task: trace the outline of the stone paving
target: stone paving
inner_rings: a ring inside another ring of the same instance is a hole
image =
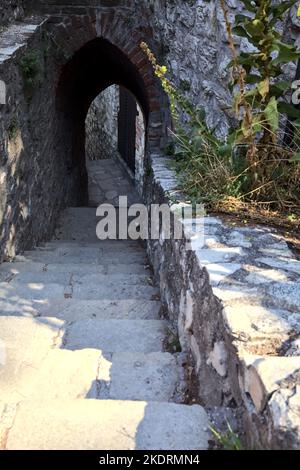
[[[14,261],[0,265],[0,448],[5,449],[165,449],[204,449],[208,447],[209,431],[208,416],[200,405],[189,406],[182,403],[185,389],[186,362],[184,354],[166,352],[164,344],[168,334],[168,322],[160,316],[159,291],[153,281],[144,246],[138,242],[126,241],[97,241],[95,233],[96,219],[94,208],[69,208],[62,216],[56,239],[31,251],[18,255]],[[118,184],[120,172],[115,163],[107,162],[106,172],[115,170]],[[93,176],[102,174],[103,162],[99,162],[99,171],[93,162]]]
[[[107,203],[117,206],[119,203],[119,196],[127,196],[129,205],[139,202],[139,197],[137,192],[132,183],[130,176],[117,158],[113,159],[93,160],[88,160],[87,164],[89,179],[89,194],[90,198],[89,205],[92,207],[96,207],[100,204]]]

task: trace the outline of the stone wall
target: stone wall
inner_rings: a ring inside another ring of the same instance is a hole
[[[0,105],[0,218],[1,236],[0,259],[13,257],[20,249],[34,245],[38,240],[47,238],[53,229],[61,203],[65,203],[62,190],[65,167],[58,155],[54,155],[51,126],[55,126],[55,105],[52,95],[56,96],[51,81],[52,73],[48,73],[47,80],[43,81],[45,72],[46,60],[43,49],[41,51],[43,21],[31,19],[31,22],[22,23],[10,27],[1,37],[0,79],[6,84],[6,104]],[[27,82],[20,64],[23,57],[27,60],[33,59],[36,65],[36,74],[31,87]],[[55,171],[59,166],[61,171]]]
[[[71,13],[62,2],[48,2],[49,10],[53,3],[64,11],[49,17],[28,17],[0,32],[0,79],[6,86],[6,103],[0,105],[0,261],[14,256],[16,252],[32,247],[40,241],[51,238],[61,210],[67,206],[84,205],[88,203],[88,190],[84,143],[86,114],[93,100],[112,83],[118,83],[132,92],[140,102],[147,120],[147,148],[155,148],[166,140],[165,116],[167,115],[166,100],[157,81],[153,77],[151,67],[138,47],[142,40],[152,40],[151,29],[142,14],[136,17],[126,3],[120,2],[120,8],[108,5],[85,9],[84,5],[90,2],[80,1],[80,10],[72,9]],[[134,20],[129,22],[128,17]]]
[[[174,0],[147,0],[149,11],[149,20],[153,27],[155,40],[162,45],[157,52],[160,62],[167,65],[170,77],[180,90],[186,93],[188,97],[195,105],[204,106],[206,111],[207,121],[211,128],[216,128],[216,132],[220,135],[225,135],[235,119],[232,109],[232,101],[228,86],[230,79],[230,71],[226,68],[232,57],[228,45],[225,23],[219,0],[194,0],[190,1]],[[298,4],[291,11],[284,26],[288,41],[300,42],[300,21],[296,14]],[[228,0],[227,4],[230,12],[230,18],[233,18],[233,13],[243,13],[241,3],[237,0]],[[287,79],[294,80],[296,66],[289,64],[285,69]],[[242,50],[248,50],[250,46],[244,39],[236,36],[236,46]]]
[[[117,5],[133,10],[135,15],[140,17],[140,21],[149,24],[153,29],[154,41],[150,38],[150,45],[157,44],[155,51],[160,61],[168,66],[170,76],[179,89],[186,92],[188,96],[194,103],[205,107],[207,114],[207,121],[210,126],[216,129],[219,134],[224,135],[235,120],[232,110],[232,100],[227,86],[230,79],[230,74],[226,67],[231,59],[223,16],[219,1],[215,0],[193,0],[189,1],[175,0],[117,0],[113,2],[88,0],[73,1],[61,0],[39,0],[32,3],[32,11],[57,12],[84,12],[84,5],[97,6],[98,8]],[[285,26],[287,39],[299,43],[300,21],[296,15],[297,5],[292,9]],[[238,0],[229,0],[227,4],[231,13],[243,12],[241,4]],[[249,46],[244,39],[237,37],[235,42],[239,48],[247,50]],[[295,74],[295,65],[289,65],[286,69],[287,77],[292,80]]]
[[[24,15],[24,3],[26,3],[22,0],[1,0],[0,7],[0,29],[1,31],[1,26],[4,26],[13,21],[22,19]]]
[[[162,57],[179,86],[187,90],[190,81],[193,100],[207,107],[209,122],[216,123],[223,134],[228,126],[228,112],[221,108],[228,105],[224,67],[229,59],[225,52],[224,27],[215,1],[194,1],[188,2],[151,0],[145,4],[121,1],[107,2],[46,0],[41,2],[47,12],[56,13],[46,21],[30,19],[12,27],[1,35],[0,77],[7,85],[7,103],[0,106],[0,200],[1,260],[52,236],[61,209],[67,205],[85,204],[86,178],[84,156],[84,124],[87,110],[95,97],[111,83],[120,83],[135,94],[142,106],[147,124],[146,157],[144,164],[144,195],[147,202],[168,202],[170,198],[178,197],[174,176],[161,154],[165,144],[169,113],[166,101],[147,61],[139,49],[139,43],[144,39]],[[255,228],[249,231],[230,227],[219,219],[205,218],[205,246],[199,245],[196,236],[194,250],[187,250],[185,241],[160,240],[149,243],[149,255],[161,288],[162,299],[178,329],[182,348],[193,355],[198,383],[198,399],[208,407],[232,406],[242,410],[249,448],[254,445],[266,448],[299,448],[299,369],[298,365],[299,307],[299,264],[282,239],[265,228]],[[28,81],[21,65],[22,58],[33,62],[36,70],[33,83]],[[97,3],[95,10],[84,6]],[[107,42],[98,41],[101,35]]]
[[[102,92],[92,103],[86,118],[86,158],[93,160],[114,158],[118,150],[118,122],[119,100],[119,91],[117,86],[111,86]]]
[[[245,432],[246,447],[268,449],[298,449],[300,444],[300,346],[299,342],[300,332],[300,262],[295,254],[289,249],[284,237],[273,229],[257,226],[241,226],[237,223],[231,224],[219,218],[203,216],[191,222],[191,218],[183,221],[184,235],[183,240],[167,240],[161,230],[159,241],[153,240],[148,242],[148,252],[160,287],[162,300],[179,334],[179,340],[184,351],[192,354],[198,383],[197,400],[213,413],[215,408],[224,410],[229,407],[242,417],[241,436]],[[170,200],[178,199],[176,181],[168,160],[158,155],[152,155],[152,175],[147,188],[147,203],[171,204]]]

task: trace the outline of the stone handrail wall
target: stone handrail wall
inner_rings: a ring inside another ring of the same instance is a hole
[[[192,237],[192,250],[187,249],[188,234],[184,240],[165,240],[162,233],[159,241],[149,241],[148,246],[149,256],[160,284],[162,300],[179,332],[179,339],[183,350],[192,353],[195,364],[199,388],[198,400],[207,407],[233,407],[242,410],[244,429],[246,433],[247,447],[269,449],[298,449],[300,442],[300,262],[290,250],[283,237],[274,230],[266,227],[232,225],[218,217],[206,217],[198,219],[196,232]],[[158,155],[152,155],[152,178],[148,186],[148,202],[167,203],[176,195],[176,183],[173,172],[169,169],[168,160]],[[184,223],[185,234],[191,228],[189,220]]]

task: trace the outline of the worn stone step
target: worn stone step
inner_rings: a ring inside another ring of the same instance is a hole
[[[75,299],[95,300],[104,299],[116,300],[125,299],[135,299],[156,300],[160,299],[159,288],[148,285],[129,284],[120,282],[107,282],[102,284],[96,281],[93,274],[92,276],[87,276],[86,281],[83,281],[74,279],[72,283],[72,287],[67,288],[67,292],[70,291],[70,296]],[[88,284],[88,278],[90,281]]]
[[[148,352],[161,350],[165,323],[160,321],[98,321],[92,320],[80,321],[68,326],[57,319],[46,318],[0,317],[1,339],[5,349],[5,359],[1,365],[0,384],[0,401],[10,402],[29,397],[44,398],[107,398],[169,400],[174,393],[178,377],[178,370],[176,362],[172,355],[165,353],[142,354],[138,351]],[[139,343],[142,330],[145,336],[142,346]],[[121,354],[112,354],[106,351],[122,351]],[[127,350],[137,352],[127,354]],[[133,328],[129,330],[129,322]],[[49,377],[52,381],[49,387]],[[52,349],[61,347],[65,349]]]
[[[149,354],[135,353],[103,353],[95,349],[84,349],[77,351],[72,351],[64,349],[49,349],[47,355],[38,363],[32,363],[32,371],[30,367],[24,368],[21,357],[13,365],[11,361],[1,367],[3,377],[11,376],[9,380],[1,380],[0,400],[4,402],[9,403],[29,398],[38,400],[53,399],[75,399],[82,398],[159,401],[170,401],[174,395],[180,379],[179,368],[174,357],[168,353],[153,353]],[[14,374],[18,370],[23,372],[20,374]]]
[[[43,269],[38,271],[22,270],[22,272],[12,266],[7,270],[0,270],[0,282],[8,282],[13,285],[17,281],[24,283],[40,283],[44,284],[51,283],[57,283],[65,285],[68,285],[72,283],[90,283],[110,286],[139,285],[150,286],[153,282],[150,275],[142,274],[121,273],[109,274],[94,273],[77,272],[70,270],[57,272],[54,270],[48,270],[44,264]]]
[[[95,208],[91,208],[85,207],[80,208],[76,207],[77,208],[69,208],[65,210],[62,214],[58,229],[56,231],[56,238],[67,240],[87,241],[92,242],[97,242],[98,240],[96,233],[96,227],[99,220],[96,216],[96,212]]]
[[[48,318],[38,319],[13,316],[4,316],[0,315],[0,340],[1,350],[0,373],[0,401],[8,396],[10,400],[21,400],[24,396],[23,392],[29,386],[41,364],[51,349],[57,345],[60,346],[60,332],[63,325],[63,321],[53,318]]]
[[[21,356],[17,357],[14,351],[10,350],[8,362],[1,367],[2,372],[0,376],[2,376],[1,382],[0,400],[9,403],[16,402],[25,398],[38,399],[58,399],[97,398],[98,393],[97,386],[97,376],[101,353],[98,350],[88,349],[77,351],[71,351],[60,349],[49,349],[47,353],[40,361],[28,363],[26,367]],[[23,342],[18,347],[23,348]]]
[[[44,246],[40,246],[29,252],[32,253],[52,253],[59,254],[63,256],[70,255],[74,254],[75,255],[87,253],[89,257],[89,253],[97,255],[98,257],[100,249],[100,254],[112,253],[116,256],[123,253],[129,254],[146,254],[145,247],[139,245],[135,245],[128,243],[124,243],[120,241],[103,242],[99,241],[99,243],[87,244],[80,244],[75,242],[58,244],[57,245],[47,244]]]
[[[149,353],[151,354],[121,352],[123,353],[105,354],[101,357],[98,373],[98,393],[97,398],[104,399],[133,400],[158,401],[170,401],[174,395],[180,380],[179,367],[174,356],[168,353]]]
[[[128,250],[145,251],[146,247],[144,242],[128,240],[99,240],[93,243],[83,242],[72,240],[67,241],[65,240],[53,240],[50,242],[48,242],[43,245],[37,247],[38,250],[57,249],[65,249],[100,248],[106,250]]]
[[[84,282],[73,280],[70,285],[51,282],[24,282],[16,280],[12,282],[0,282],[0,300],[3,302],[13,303],[22,301],[34,303],[36,301],[48,302],[49,299],[60,299],[69,298],[91,300],[97,300],[104,299],[109,300],[134,299],[159,300],[159,290],[155,287],[144,285],[133,285],[122,283],[107,282],[102,284],[94,280],[89,284]]]
[[[138,299],[112,300],[99,300],[49,299],[45,302],[33,301],[25,301],[21,299],[16,300],[6,299],[0,300],[0,307],[1,315],[12,316],[45,316],[54,317],[69,322],[87,318],[104,319],[158,319],[161,306],[160,301],[153,301]]]
[[[154,402],[95,400],[63,400],[41,401],[34,400],[21,402],[18,407],[13,425],[8,434],[6,446],[6,450],[135,450],[194,450],[207,449],[209,436],[208,428],[209,424],[207,415],[203,408],[197,405],[191,406]]]
[[[104,352],[139,352],[144,353],[159,352],[163,350],[163,341],[166,335],[166,331],[167,323],[162,320],[107,320],[86,319],[77,321],[72,324],[66,326],[65,333],[63,339],[63,348],[74,350],[81,349],[98,349]]]
[[[99,241],[96,234],[96,230],[97,224],[100,220],[100,218],[96,216],[96,209],[84,207],[85,208],[69,208],[62,214],[61,221],[56,232],[56,238],[65,242],[69,241],[88,242],[95,243]],[[118,226],[118,214],[117,216],[117,228]]]
[[[3,282],[0,283],[0,300],[4,303],[6,302],[11,304],[23,302],[23,303],[28,305],[32,304],[36,301],[42,302],[46,302],[50,298],[64,299],[66,293],[66,289],[64,284],[49,283],[48,284],[38,283],[24,283],[17,281],[13,282],[15,283]]]
[[[36,261],[42,263],[55,263],[59,264],[63,263],[108,264],[123,264],[140,263],[144,265],[148,263],[148,262],[145,250],[139,251],[121,251],[116,253],[114,250],[109,251],[99,248],[92,248],[90,249],[85,247],[76,249],[47,251],[38,250],[26,252],[22,255],[15,256],[16,261]]]
[[[16,261],[11,263],[7,262],[0,264],[0,282],[11,279],[14,274],[31,272],[32,273],[41,273],[42,275],[46,272],[50,273],[63,273],[86,274],[103,274],[115,276],[118,276],[122,274],[131,275],[143,275],[150,276],[151,272],[148,265],[144,265],[139,263],[121,264],[101,264],[101,265],[85,263],[41,263],[33,261],[18,262]]]

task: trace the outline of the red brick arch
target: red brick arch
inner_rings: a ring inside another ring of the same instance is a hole
[[[64,146],[63,154],[68,154],[71,167],[76,169],[80,183],[81,201],[85,202],[87,182],[84,158],[84,125],[86,114],[91,103],[98,94],[107,87],[113,84],[118,84],[126,88],[134,94],[144,113],[147,125],[146,136],[146,150],[151,151],[157,151],[166,133],[165,103],[166,99],[159,83],[156,79],[151,65],[140,48],[141,41],[152,43],[152,33],[151,29],[133,25],[131,21],[117,10],[111,10],[98,16],[94,9],[85,15],[66,16],[64,21],[55,25],[52,29],[56,46],[62,49],[66,58],[65,62],[61,68],[57,85],[57,109],[61,125],[62,135],[61,140]]]

